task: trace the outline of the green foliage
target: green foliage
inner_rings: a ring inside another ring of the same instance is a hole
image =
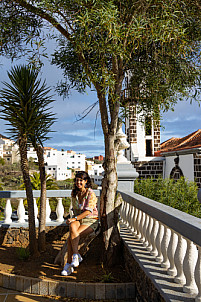
[[[19,247],[16,252],[17,252],[17,257],[18,255],[19,260],[23,260],[24,261],[28,260],[28,259],[30,255],[30,253],[28,249],[27,248]]]
[[[67,213],[69,213],[70,203],[71,205],[71,198],[69,197],[65,197],[67,198],[62,198],[62,203],[64,208],[64,212]],[[56,211],[56,209],[58,202],[57,198],[50,198],[49,201],[50,206],[51,210],[52,211]]]
[[[32,185],[32,189],[35,190],[39,190],[41,189],[40,174],[41,173],[35,172],[31,175],[30,176],[31,183]],[[49,190],[58,190],[59,188],[56,182],[51,176],[52,175],[46,175],[46,189]],[[22,185],[21,183],[20,189],[25,189],[25,187],[24,182]]]
[[[149,198],[156,201],[167,205],[194,216],[201,218],[201,205],[198,200],[197,196],[198,188],[196,183],[186,181],[183,177],[176,181],[176,182],[172,179],[165,179],[159,178],[155,180],[151,178],[145,179],[137,179],[135,182],[134,191],[136,193]]]
[[[3,165],[1,166],[5,165],[5,161],[1,156],[0,159],[0,165]]]
[[[54,114],[50,113],[50,106],[54,100],[49,95],[50,89],[46,87],[45,81],[41,85],[41,80],[38,80],[38,76],[39,72],[22,65],[11,68],[11,71],[7,73],[11,83],[4,82],[4,88],[0,92],[0,104],[3,108],[1,118],[7,121],[7,125],[11,127],[7,131],[14,140],[17,141],[23,137],[26,137],[28,141],[35,147],[36,143],[42,145],[45,140],[50,138],[46,135],[50,132],[50,128],[55,121]]]
[[[113,277],[111,272],[107,274],[106,272],[102,277],[101,280],[102,283],[111,283],[115,282],[115,278]]]

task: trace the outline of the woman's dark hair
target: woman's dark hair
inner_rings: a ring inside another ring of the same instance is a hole
[[[88,174],[87,172],[83,171],[80,171],[76,172],[74,180],[74,185],[72,191],[72,196],[75,197],[76,197],[76,196],[79,191],[79,190],[76,185],[76,178],[79,178],[87,181],[86,186],[87,188],[91,188],[92,187],[92,183],[91,179]]]

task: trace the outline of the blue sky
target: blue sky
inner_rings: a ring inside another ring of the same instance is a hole
[[[88,158],[96,155],[104,154],[104,142],[99,115],[96,121],[97,106],[83,121],[76,122],[77,117],[89,106],[97,100],[96,92],[92,91],[89,91],[85,94],[80,94],[76,91],[72,91],[70,97],[64,100],[55,93],[55,101],[53,110],[58,120],[55,123],[52,128],[55,132],[51,133],[52,138],[44,144],[47,146],[62,150],[73,150],[79,153],[84,153]],[[161,123],[164,128],[161,129],[161,142],[162,142],[172,137],[182,137],[191,133],[201,128],[201,109],[196,102],[190,103],[186,101],[183,101],[176,104],[174,113],[170,111],[164,114]],[[53,88],[56,86],[58,80],[62,79],[62,72],[57,67],[50,65],[47,59],[45,59],[41,75],[42,79],[46,79],[47,85]],[[8,81],[7,72],[11,68],[11,64],[10,60],[0,57],[0,89],[2,86],[2,81]],[[6,136],[6,129],[4,120],[0,120],[0,133]],[[18,60],[13,65],[23,62]]]

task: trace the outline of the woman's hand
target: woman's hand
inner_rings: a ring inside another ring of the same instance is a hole
[[[77,218],[70,218],[66,220],[66,224],[69,224],[77,220],[75,219]]]

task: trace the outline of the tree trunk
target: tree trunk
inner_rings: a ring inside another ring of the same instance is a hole
[[[117,177],[116,164],[115,137],[114,134],[112,135],[105,136],[105,159],[104,166],[105,172],[104,177],[102,183],[102,191],[101,195],[100,204],[101,226],[103,235],[103,239],[105,247],[105,252],[104,261],[108,266],[112,266],[118,263],[120,259],[121,249],[121,241],[119,232],[118,227],[118,208],[119,208],[116,204]]]
[[[40,174],[41,188],[40,201],[39,220],[39,224],[38,243],[38,247],[41,252],[46,250],[46,233],[45,229],[46,219],[46,178],[45,169],[43,152],[43,148],[42,147],[38,145],[36,149],[38,159]]]
[[[28,138],[24,137],[20,139],[19,140],[19,146],[21,161],[21,167],[23,175],[23,178],[26,190],[26,194],[28,206],[28,212],[29,232],[29,249],[31,254],[35,256],[38,256],[38,249],[36,235],[35,223],[34,214],[34,209],[33,194],[32,187],[29,174],[29,170],[27,154],[27,139]]]

